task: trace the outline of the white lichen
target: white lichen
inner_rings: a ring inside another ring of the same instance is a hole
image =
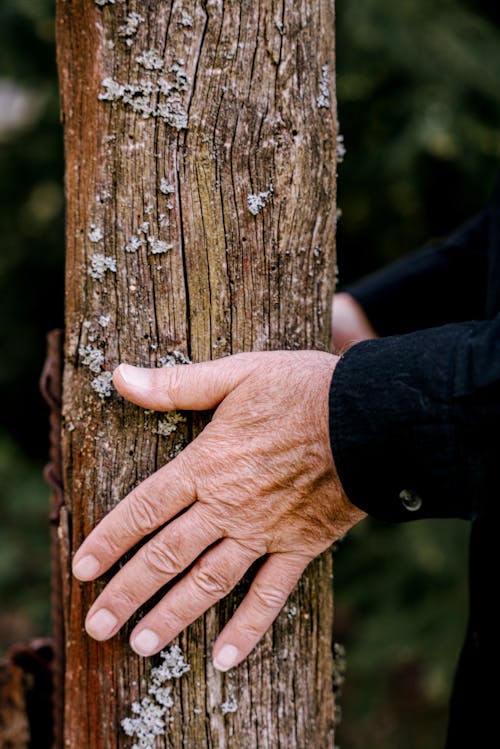
[[[144,239],[139,236],[132,236],[128,243],[124,246],[125,251],[130,253],[135,252],[142,246],[145,244]]]
[[[110,4],[115,4],[115,0],[95,0],[95,4],[99,6],[104,6]]]
[[[170,366],[174,366],[180,364],[190,364],[192,361],[179,350],[174,350],[168,353],[164,356],[159,357],[159,367]]]
[[[111,319],[111,315],[107,314],[109,315],[101,315],[98,319],[98,324],[103,328],[107,328],[109,324]]]
[[[177,431],[178,427],[185,424],[187,420],[185,416],[178,412],[174,411],[167,414],[169,415],[159,421],[156,432],[158,435],[166,437]]]
[[[101,91],[97,98],[103,101],[114,101],[123,98],[127,92],[131,95],[136,92],[131,87],[117,81],[113,78],[103,78],[102,84],[107,91]]]
[[[226,338],[224,337],[219,337],[216,342],[212,344],[212,349],[216,351],[226,346],[228,342]]]
[[[160,56],[157,51],[153,49],[149,49],[144,51],[139,55],[135,58],[136,62],[147,70],[162,70],[164,66],[164,60]]]
[[[188,90],[188,79],[183,67],[184,61],[180,58],[167,70],[171,75],[171,80],[164,78],[149,80],[142,79],[136,83],[122,83],[110,77],[105,78],[102,82],[104,90],[99,93],[98,98],[103,101],[114,103],[121,103],[146,118],[152,117],[163,120],[167,125],[179,130],[188,128],[188,115],[181,100],[181,93]],[[164,62],[154,50],[148,50],[137,57],[136,61],[144,67],[146,71],[154,73],[163,68]]]
[[[94,391],[103,399],[111,396],[113,391],[112,378],[112,373],[107,371],[101,373],[91,381],[91,386]]]
[[[112,194],[109,190],[105,189],[104,188],[101,192],[96,194],[95,197],[95,202],[101,204],[105,202],[106,202],[112,198]]]
[[[168,86],[170,91],[173,88],[181,91],[185,91],[188,89],[188,85],[189,81],[186,73],[184,67],[185,62],[184,58],[179,58],[169,67],[169,72],[175,74],[175,83]],[[162,79],[159,83],[164,86],[167,82]]]
[[[330,100],[329,83],[330,79],[329,70],[329,66],[330,65],[326,64],[322,66],[320,79],[319,84],[319,90],[320,92],[316,100],[318,108],[330,108]]]
[[[96,339],[96,333],[92,329],[93,326],[91,321],[87,320],[83,320],[82,327],[87,331],[87,335],[86,337],[88,342],[93,343]]]
[[[232,685],[230,684],[228,687],[228,697],[226,701],[221,704],[221,710],[223,714],[234,713],[238,710],[238,703],[235,698]]]
[[[186,11],[182,11],[180,21],[179,19],[179,24],[184,27],[188,28],[193,26],[193,20],[191,16]]]
[[[149,694],[154,696],[157,702],[164,707],[170,709],[174,703],[172,695],[172,687],[170,686],[163,687],[152,685],[151,686],[148,691]]]
[[[141,702],[134,702],[132,705],[132,712],[138,717],[132,718],[126,718],[121,721],[122,728],[127,735],[136,739],[131,749],[153,749],[156,737],[161,736],[165,734],[165,718],[166,708],[148,697],[144,697]]]
[[[186,443],[185,443],[181,441],[177,441],[171,448],[168,453],[168,457],[172,460],[179,455],[186,446]]]
[[[345,676],[347,668],[346,655],[346,651],[345,647],[342,643],[336,642],[334,643],[333,660],[333,687],[335,692],[340,691],[345,681]]]
[[[89,275],[96,280],[102,282],[107,271],[116,273],[116,260],[112,257],[101,254],[94,254],[91,259],[91,266],[88,270]]]
[[[338,134],[336,140],[336,145],[337,163],[342,163],[344,159],[346,154],[346,150],[344,142],[344,135]]]
[[[236,712],[238,709],[238,704],[234,697],[232,697],[221,704],[221,709],[223,714],[232,713]]]
[[[181,650],[178,645],[174,645],[169,649],[160,653],[163,661],[160,665],[152,669],[151,674],[152,685],[161,686],[167,681],[174,679],[178,679],[190,670],[190,665],[185,661]]]
[[[131,37],[135,36],[141,23],[145,21],[144,17],[135,12],[131,12],[126,16],[124,24],[118,27],[118,36],[126,38],[126,42],[129,46],[133,43]]]
[[[149,98],[153,91],[156,93],[157,89],[150,81],[142,81],[137,84],[123,84],[110,77],[106,77],[102,82],[105,91],[100,92],[98,96],[99,100],[115,102],[121,101],[125,104],[129,106],[135,111],[140,112],[145,116],[149,116],[153,114],[154,110],[150,103]]]
[[[147,234],[149,232],[150,224],[147,220],[140,225],[138,232],[139,233]]]
[[[285,608],[285,612],[287,615],[288,619],[292,619],[296,617],[297,611],[297,607],[294,605],[290,605]]]
[[[175,187],[173,184],[169,183],[167,179],[163,177],[160,182],[160,192],[164,194],[165,195],[173,194],[175,191]]]
[[[69,432],[73,432],[75,429],[76,428],[75,425],[73,421],[69,421],[67,425],[67,429]]]
[[[164,241],[150,237],[148,237],[148,242],[150,246],[151,252],[153,254],[163,254],[168,252],[173,249],[173,244],[168,243]]]
[[[268,191],[264,191],[257,194],[251,193],[247,194],[247,203],[249,212],[253,215],[256,216],[262,208],[266,207],[268,202],[274,194],[274,187],[272,183],[270,183]]]
[[[88,367],[92,372],[97,373],[101,372],[102,367],[104,363],[104,353],[99,349],[89,344],[86,345],[79,348],[78,353],[81,359],[82,365]]]
[[[101,241],[104,237],[102,230],[98,227],[92,224],[91,223],[90,229],[87,235],[89,241],[93,243],[97,243]]]
[[[155,116],[157,116],[162,119],[165,123],[178,130],[188,129],[188,116],[180,101],[174,100],[176,101],[168,101],[164,103],[158,103]]]
[[[167,651],[162,651],[160,655],[164,661],[157,667],[152,669],[150,683],[148,689],[148,696],[139,701],[132,702],[131,710],[135,717],[124,718],[121,722],[122,728],[127,735],[136,739],[131,749],[154,749],[156,737],[165,735],[166,725],[166,713],[173,707],[172,686],[166,682],[181,678],[191,667],[185,662],[180,648],[176,644]]]

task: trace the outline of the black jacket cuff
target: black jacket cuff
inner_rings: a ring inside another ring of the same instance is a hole
[[[453,388],[456,352],[470,332],[470,323],[420,331],[408,335],[365,341],[354,346],[341,357],[334,372],[330,392],[330,431],[332,451],[339,478],[350,501],[374,517],[388,521],[401,521],[433,517],[473,518],[477,510],[461,437],[460,412],[454,399]]]

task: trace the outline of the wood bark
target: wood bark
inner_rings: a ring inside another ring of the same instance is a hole
[[[53,647],[50,640],[39,638],[26,643],[14,645],[7,654],[5,659],[0,661],[0,749],[48,749],[53,746],[52,713],[51,707],[52,687]]]
[[[66,667],[64,687],[64,746],[97,749],[131,747],[134,743],[121,728],[122,719],[131,715],[131,704],[147,696],[149,674],[157,659],[140,659],[128,647],[129,626],[108,643],[98,643],[85,636],[84,615],[110,575],[93,585],[77,583],[69,573],[71,556],[91,529],[131,488],[171,458],[203,427],[205,416],[189,415],[185,426],[164,437],[161,415],[144,412],[111,392],[108,373],[121,361],[153,367],[163,365],[166,356],[201,361],[243,351],[310,348],[328,350],[330,301],[334,285],[335,188],[337,127],[334,92],[334,13],[332,0],[147,0],[57,0],[58,61],[65,140],[67,212],[66,321],[63,415],[64,502],[59,525]],[[245,582],[177,638],[191,670],[172,685],[173,707],[168,711],[166,733],[154,746],[247,749],[333,748],[332,561],[328,552],[309,567],[277,621],[245,663],[225,676],[213,669],[210,654],[213,641],[245,591]],[[238,710],[225,713],[220,706],[229,700]]]
[[[20,668],[4,661],[0,661],[0,749],[28,749],[30,738],[29,724],[27,714],[24,685],[23,684],[24,674]]]

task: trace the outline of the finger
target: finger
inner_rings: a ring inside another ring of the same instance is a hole
[[[174,517],[195,500],[195,487],[186,463],[187,450],[139,484],[109,513],[103,519],[89,535],[77,551],[73,561],[73,574],[79,579],[85,581],[96,578],[108,569],[127,551],[146,536]]]
[[[87,615],[85,624],[88,634],[98,640],[104,640],[114,635],[136,610],[163,586],[183,571],[209,546],[221,537],[220,531],[208,519],[206,509],[199,503],[195,503],[186,513],[171,522],[138,551],[130,561],[117,573],[94,603]]]
[[[247,594],[233,616],[218,637],[213,649],[214,666],[221,671],[226,671],[240,663],[251,651],[267,631],[283,607],[310,560],[303,557],[285,553],[270,555],[258,572]]]
[[[214,408],[244,379],[254,366],[254,357],[251,353],[238,355],[198,364],[182,365],[148,369],[122,364],[113,372],[113,382],[118,391],[127,399],[145,408],[157,410],[187,409],[202,410]]]
[[[130,641],[133,648],[139,655],[148,656],[158,651],[215,603],[228,594],[243,576],[253,562],[263,553],[247,547],[233,539],[225,539],[203,555],[188,574],[175,585],[152,611],[147,614],[131,634]]]

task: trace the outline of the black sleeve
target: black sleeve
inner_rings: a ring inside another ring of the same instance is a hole
[[[364,278],[345,289],[355,298],[364,310],[373,327],[380,336],[395,335],[454,322],[483,318],[488,274],[488,238],[490,219],[490,206],[442,242],[422,249]]]
[[[340,480],[349,499],[369,514],[382,520],[400,521],[432,517],[474,518],[493,490],[500,450],[500,316],[491,321],[458,323],[405,335],[367,341],[356,344],[341,357],[334,372],[330,393],[330,429],[332,452]]]

